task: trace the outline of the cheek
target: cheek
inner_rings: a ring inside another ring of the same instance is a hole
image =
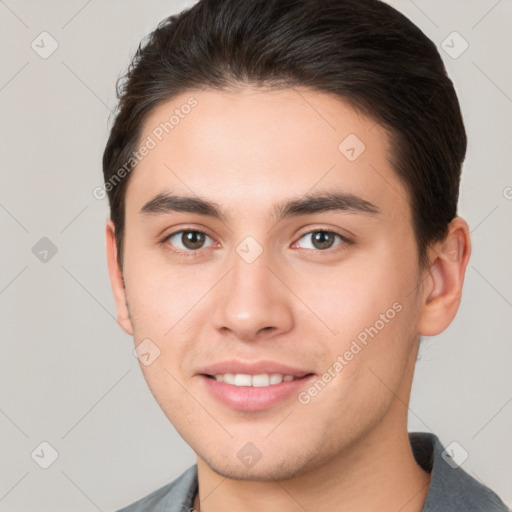
[[[377,328],[382,331],[382,321],[393,320],[396,312],[392,305],[397,303],[402,304],[411,300],[411,290],[417,279],[417,268],[409,261],[396,261],[391,254],[389,258],[355,258],[337,266],[323,267],[319,265],[312,270],[307,264],[296,266],[284,278],[310,312],[306,317],[311,324],[314,315],[317,328],[324,326],[325,334],[347,340],[351,340],[377,323]]]
[[[298,398],[305,422],[309,418],[330,418],[326,438],[345,440],[352,439],[379,422],[398,395],[405,404],[408,398],[402,395],[403,383],[407,378],[414,340],[414,332],[410,326],[414,319],[408,304],[402,304],[403,310],[398,305],[393,318],[388,318],[388,324],[383,320],[371,324],[359,332],[359,336],[348,336],[338,335],[330,340],[329,362],[324,367],[325,372],[319,379],[329,381],[324,385],[317,381]]]
[[[137,340],[140,336],[162,338],[170,334],[182,321],[187,319],[189,315],[193,315],[202,298],[212,286],[211,281],[204,274],[199,274],[190,267],[176,267],[171,271],[168,264],[160,264],[139,258],[136,265],[127,266],[125,276],[127,294],[130,311],[136,332],[134,336]]]
[[[316,330],[316,341],[328,356],[323,362],[326,370],[336,375],[328,386],[332,395],[329,400],[341,400],[344,404],[354,403],[378,403],[391,394],[386,385],[393,389],[397,388],[417,338],[416,327],[419,315],[418,295],[413,291],[418,278],[418,270],[414,262],[391,257],[381,258],[378,262],[370,259],[362,265],[346,265],[324,273],[316,272],[313,278],[301,279],[302,287],[296,282],[298,293],[314,314],[303,317],[299,329],[305,330],[306,325]]]
[[[191,397],[183,383],[177,369],[170,366],[165,358],[165,353],[164,353],[149,366],[141,365],[144,378],[153,397],[167,417],[180,432],[186,432],[190,429],[194,429],[194,422],[197,422],[203,412],[196,402]]]
[[[173,400],[173,409],[179,402],[179,397],[183,395],[183,390],[180,386],[189,376],[194,363],[201,354],[201,342],[210,338],[203,332],[208,326],[207,319],[211,317],[211,301],[209,294],[215,282],[216,275],[212,275],[211,280],[205,272],[199,273],[191,267],[170,271],[168,265],[147,265],[140,259],[140,265],[128,267],[126,278],[127,295],[134,328],[134,339],[136,346],[149,340],[153,351],[158,355],[149,366],[141,365],[146,380],[157,401]]]

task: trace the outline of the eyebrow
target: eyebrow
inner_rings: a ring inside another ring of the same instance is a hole
[[[322,193],[313,195],[306,195],[298,199],[290,200],[276,206],[273,211],[273,216],[277,222],[286,218],[295,216],[320,213],[328,211],[342,211],[353,213],[369,214],[374,215],[380,213],[379,207],[355,194],[347,193]],[[214,202],[197,197],[175,195],[162,192],[149,201],[141,208],[140,213],[144,215],[152,215],[169,214],[175,212],[188,212],[211,217],[226,223],[228,220],[228,216],[223,208]]]

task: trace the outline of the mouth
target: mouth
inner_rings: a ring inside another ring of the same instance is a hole
[[[265,387],[278,385],[284,382],[289,382],[300,379],[308,375],[313,375],[311,374],[307,374],[303,376],[297,376],[288,374],[274,373],[264,373],[253,375],[240,373],[236,374],[232,373],[223,373],[225,374],[205,375],[205,377],[212,379],[218,382],[223,382],[230,385],[241,387]]]
[[[252,412],[268,410],[276,406],[285,404],[296,398],[301,390],[309,385],[315,377],[315,373],[283,365],[264,363],[247,364],[231,363],[212,365],[197,375],[201,380],[205,388],[206,393],[216,401],[234,410]]]

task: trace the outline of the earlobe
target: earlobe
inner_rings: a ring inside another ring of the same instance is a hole
[[[122,329],[128,334],[133,335],[133,328],[127,304],[126,296],[126,292],[123,280],[123,276],[119,264],[117,256],[117,244],[115,234],[115,227],[112,221],[108,221],[105,229],[106,239],[107,261],[111,285],[116,305],[117,313],[117,320]]]
[[[430,261],[423,288],[422,305],[422,310],[418,328],[419,334],[425,336],[434,336],[445,330],[452,321],[456,314],[460,303],[465,272],[469,260],[471,249],[469,230],[467,223],[462,218],[456,218],[450,223],[448,233],[444,240],[435,244],[431,249],[429,257]]]

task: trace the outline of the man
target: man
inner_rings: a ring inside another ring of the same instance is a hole
[[[458,100],[435,46],[413,24],[389,6],[376,0],[203,0],[191,9],[164,21],[139,50],[120,91],[120,105],[104,155],[105,190],[109,193],[111,217],[106,229],[109,270],[121,327],[134,338],[146,381],[165,414],[197,455],[197,463],[179,478],[123,511],[333,511],[507,510],[502,501],[446,457],[443,446],[433,434],[407,433],[407,409],[420,336],[434,336],[448,327],[457,311],[470,250],[469,229],[456,212],[461,167],[467,146]]]

